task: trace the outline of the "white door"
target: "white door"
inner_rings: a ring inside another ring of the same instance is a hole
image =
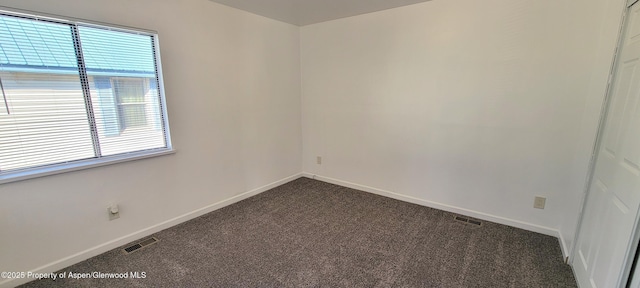
[[[635,249],[633,241],[640,201],[640,46],[640,4],[633,4],[629,9],[622,41],[610,92],[607,116],[601,130],[597,156],[584,211],[583,218],[575,248],[572,263],[580,287],[619,287],[626,284],[625,269],[630,269],[627,263]]]

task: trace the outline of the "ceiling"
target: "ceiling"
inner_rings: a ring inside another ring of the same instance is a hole
[[[277,20],[300,26],[301,26],[368,13],[388,9],[429,1],[427,0],[210,0],[218,3]]]

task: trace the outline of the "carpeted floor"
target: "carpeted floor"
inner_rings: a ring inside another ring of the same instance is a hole
[[[145,272],[145,279],[45,279],[29,283],[23,287],[577,287],[570,268],[564,264],[557,238],[484,221],[481,226],[456,221],[453,214],[305,178],[301,178],[256,196],[153,235],[159,242],[128,255],[117,249],[64,269],[59,272],[88,273],[96,271],[108,273]]]

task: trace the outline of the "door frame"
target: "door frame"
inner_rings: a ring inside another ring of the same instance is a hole
[[[624,42],[624,35],[627,30],[627,19],[632,6],[640,0],[624,0],[626,5],[623,5],[621,21],[619,27],[617,43],[613,57],[605,93],[601,107],[600,117],[588,169],[588,172],[583,190],[578,220],[576,225],[575,234],[568,257],[567,262],[572,264],[572,271],[575,258],[580,234],[590,189],[595,171],[595,168],[601,145],[604,127],[609,111],[610,101],[612,92],[612,86],[614,83],[623,42]],[[640,240],[640,213],[636,213],[636,217],[631,235],[632,237],[624,257],[625,262],[619,275],[617,286],[621,288],[627,287],[631,271]]]

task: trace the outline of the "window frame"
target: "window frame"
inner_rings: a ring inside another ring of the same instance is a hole
[[[151,30],[114,24],[63,16],[18,9],[0,6],[0,15],[16,17],[38,21],[43,21],[61,24],[71,25],[73,30],[77,32],[77,27],[82,26],[102,29],[112,31],[132,33],[139,35],[150,36],[153,41],[156,73],[155,79],[158,91],[159,111],[162,117],[166,147],[131,152],[108,156],[97,155],[93,158],[76,160],[67,162],[27,168],[5,172],[0,172],[0,184],[14,182],[92,168],[155,157],[173,154],[177,153],[172,144],[164,85],[160,52],[160,46],[158,32]],[[80,71],[80,84],[84,87],[86,79],[81,79],[88,76],[86,71]],[[88,121],[96,121],[87,115]],[[85,104],[92,99],[85,99]],[[91,97],[89,92],[85,97]]]

